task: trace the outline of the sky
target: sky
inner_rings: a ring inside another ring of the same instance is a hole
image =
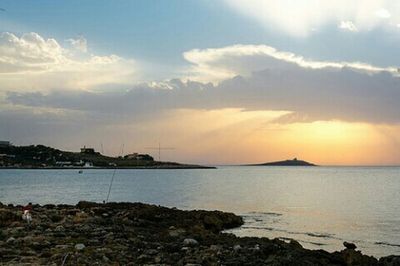
[[[162,151],[162,160],[207,164],[236,164],[266,162],[296,157],[322,165],[400,165],[400,2],[395,0],[343,1],[301,0],[297,1],[243,0],[178,0],[160,1],[150,0],[120,1],[90,0],[83,1],[21,0],[1,0],[0,5],[0,140],[8,140],[17,145],[40,144],[75,151],[86,144],[109,155],[117,155],[124,143],[125,153],[142,152],[157,156],[157,152],[145,148],[159,145],[175,149]]]

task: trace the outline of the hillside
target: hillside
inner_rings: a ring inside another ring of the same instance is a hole
[[[258,164],[252,164],[252,166],[316,166],[315,164],[307,162],[308,161],[299,160],[296,158],[295,158],[291,160],[278,161],[274,162],[270,162]]]
[[[149,154],[140,154],[136,153],[130,154],[124,156],[114,157],[103,155],[91,148],[82,147],[81,152],[64,151],[46,146],[42,145],[18,146],[7,145],[3,146],[0,146],[0,167],[3,168],[87,168],[91,167],[100,168],[183,168],[209,168],[204,166],[182,164],[174,162],[165,162],[155,161]]]

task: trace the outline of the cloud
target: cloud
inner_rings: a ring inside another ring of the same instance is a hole
[[[7,98],[8,103],[20,106],[55,108],[85,112],[104,116],[141,118],[179,109],[209,109],[236,108],[244,110],[286,111],[285,115],[275,121],[279,123],[307,122],[325,120],[339,120],[353,122],[382,123],[400,123],[400,109],[398,105],[400,98],[400,80],[396,67],[385,68],[359,63],[340,63],[308,60],[292,53],[282,52],[267,46],[250,46],[240,45],[217,49],[195,50],[187,53],[185,57],[192,62],[196,62],[211,71],[217,72],[221,69],[238,75],[215,84],[191,81],[172,80],[160,83],[145,83],[134,86],[130,89],[104,93],[73,91],[63,91],[47,93],[25,93],[9,92]],[[254,72],[242,74],[243,69],[250,69]]]
[[[239,75],[248,76],[253,72],[263,70],[267,68],[280,69],[289,69],[297,67],[317,69],[329,68],[339,70],[345,68],[349,68],[357,71],[369,73],[375,73],[383,71],[398,75],[398,71],[396,67],[380,67],[358,62],[339,62],[310,60],[298,55],[289,52],[279,51],[272,47],[265,45],[234,45],[221,48],[214,48],[201,50],[197,49],[191,50],[184,53],[184,58],[193,65],[188,71],[189,74],[187,79],[205,82],[216,82]]]
[[[389,11],[383,8],[380,9],[375,12],[376,16],[378,16],[378,17],[386,19],[391,17],[391,15]]]
[[[339,25],[339,28],[345,30],[353,32],[357,32],[358,30],[357,28],[352,21],[341,21]]]
[[[123,142],[128,143],[129,150],[135,151],[159,141],[178,148],[180,155],[172,158],[179,161],[188,160],[194,162],[206,158],[212,161],[225,162],[243,159],[232,154],[249,154],[248,158],[259,152],[258,160],[265,160],[265,150],[273,151],[273,155],[285,157],[319,148],[316,159],[328,149],[343,163],[343,153],[352,147],[364,147],[371,129],[378,127],[395,129],[392,134],[396,137],[400,123],[400,109],[398,105],[400,98],[400,80],[396,67],[381,67],[355,62],[332,62],[311,60],[295,54],[281,51],[265,45],[234,45],[220,48],[188,51],[184,57],[193,65],[188,76],[197,77],[200,81],[173,79],[161,82],[149,82],[128,86],[116,84],[113,90],[74,90],[66,88],[55,90],[8,90],[0,109],[0,135],[19,144],[42,143],[76,151],[80,145],[92,145],[98,148],[101,142],[118,147]],[[398,150],[387,155],[387,147],[396,147],[389,140],[384,149],[380,146],[386,137],[376,136],[376,146],[370,146],[370,150],[382,149],[387,164],[396,155]],[[214,73],[219,82],[210,83],[206,73]],[[222,81],[220,73],[229,73]],[[354,132],[353,125],[363,124]],[[312,147],[316,140],[323,144]],[[282,148],[281,142],[286,143],[286,148]],[[342,130],[344,123],[348,129]],[[116,147],[113,154],[119,153]],[[340,142],[341,138],[349,141]]]
[[[313,28],[320,28],[331,24],[336,25],[343,21],[353,21],[354,25],[361,31],[368,30],[379,26],[383,26],[387,27],[397,22],[400,18],[400,6],[397,0],[373,0],[367,1],[357,0],[353,1],[339,0],[333,1],[311,0],[305,0],[291,1],[285,0],[281,1],[267,0],[225,0],[226,4],[238,12],[258,21],[267,28],[273,28],[277,27],[286,33],[295,36],[305,37],[311,33]],[[389,14],[388,10],[392,11]]]
[[[63,87],[61,88],[86,89],[103,84],[116,83],[132,83],[135,79],[137,75],[137,68],[134,61],[125,59],[113,54],[104,56],[96,55],[87,53],[87,42],[83,37],[73,40],[69,40],[75,48],[69,49],[60,45],[56,40],[52,38],[46,39],[34,32],[24,34],[20,37],[8,32],[4,32],[0,34],[0,73],[2,90],[27,90],[38,89],[43,90]],[[80,50],[81,54],[77,54],[76,49]]]
[[[87,40],[82,36],[77,37],[79,38],[73,39],[72,38],[67,40],[74,48],[81,52],[82,52],[86,53],[88,50],[87,44]]]

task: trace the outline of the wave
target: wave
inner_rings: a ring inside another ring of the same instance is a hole
[[[254,214],[258,215],[273,216],[281,216],[284,214],[272,212],[259,212],[253,211],[241,216],[253,216]],[[250,214],[251,215],[248,215],[246,214]]]
[[[373,244],[380,245],[389,246],[396,247],[400,247],[400,244],[394,244],[386,242],[376,242]]]
[[[293,240],[298,241],[302,243],[306,243],[318,246],[323,246],[327,245],[327,244],[319,242],[308,241],[304,240],[296,240],[291,238],[283,237],[278,237],[278,239],[282,240],[286,240],[290,241]]]
[[[333,234],[323,233],[313,233],[305,232],[307,233],[303,233],[305,234],[312,237],[321,238],[326,238],[333,239],[335,238]]]
[[[337,239],[342,240],[339,238],[335,237],[335,235],[333,234],[325,233],[305,232],[300,232],[292,231],[270,227],[261,226],[247,225],[246,224],[242,226],[241,229],[250,229],[265,230],[270,231],[283,232],[288,234],[297,235],[303,235],[316,238],[331,239]]]

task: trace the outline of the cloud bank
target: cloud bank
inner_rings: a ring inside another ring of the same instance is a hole
[[[265,45],[234,45],[221,48],[202,49],[204,50],[196,49],[185,52],[183,55],[186,60],[193,64],[189,71],[190,75],[187,79],[199,81],[212,81],[216,82],[239,75],[248,76],[253,72],[271,68],[279,70],[289,69],[299,67],[313,69],[324,69],[339,70],[345,68],[349,68],[358,71],[368,73],[388,72],[394,75],[399,75],[398,68],[394,67],[381,67],[359,62],[335,62],[310,60],[289,52],[279,51],[273,47]]]
[[[400,123],[400,109],[398,105],[400,98],[400,80],[396,67],[379,67],[358,63],[339,63],[307,60],[302,57],[266,46],[239,45],[217,49],[195,50],[187,52],[185,56],[194,66],[194,72],[204,77],[210,72],[229,73],[235,76],[215,84],[193,81],[182,82],[179,78],[161,83],[145,83],[134,86],[130,89],[105,93],[74,91],[57,91],[48,93],[34,92],[27,93],[9,92],[7,96],[8,103],[18,106],[29,106],[81,111],[96,114],[109,114],[139,117],[177,109],[207,109],[238,108],[244,110],[270,110],[291,112],[276,121],[282,123],[305,122],[324,120],[336,120],[373,123]]]

